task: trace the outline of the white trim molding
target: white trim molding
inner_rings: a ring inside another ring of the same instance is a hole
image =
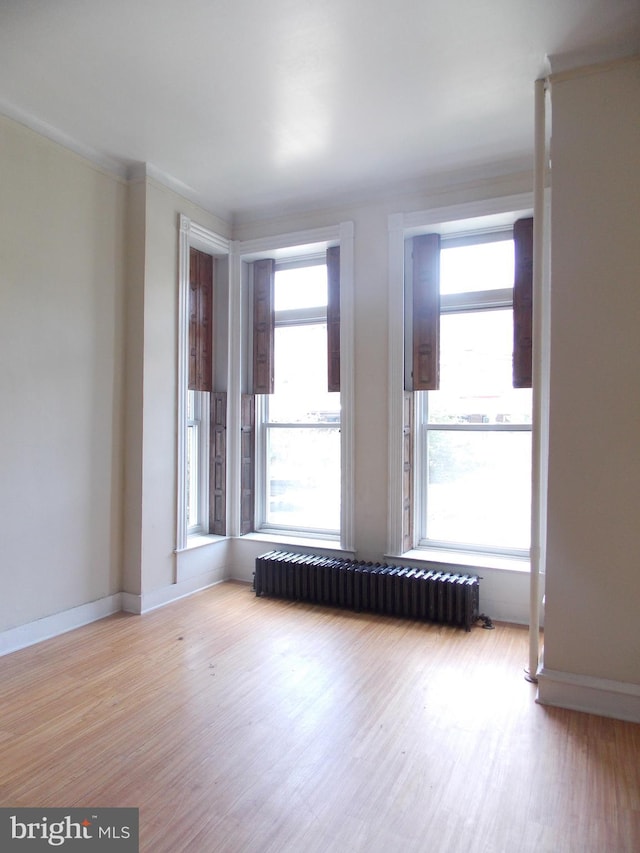
[[[139,616],[209,588],[228,579],[228,571],[223,566],[207,572],[177,583],[140,595],[136,595],[128,593],[122,593],[122,610]]]
[[[531,214],[533,202],[533,192],[526,192],[406,213],[395,213],[388,216],[388,249],[389,378],[388,505],[387,554],[399,557],[402,553],[402,481],[404,365],[404,300],[405,240],[430,228],[442,234],[459,234],[465,231],[487,233],[502,231],[522,215]]]
[[[269,256],[279,260],[289,257],[302,257],[317,251],[319,247],[334,244],[340,240],[342,226],[350,224],[353,230],[353,223],[343,223],[339,226],[330,226],[241,241],[237,243],[239,253],[244,261],[250,261]]]
[[[13,628],[0,633],[0,656],[4,655],[55,637],[96,621],[118,612],[122,611],[122,592],[116,594]]]
[[[341,425],[341,546],[344,550],[353,551],[355,539],[354,528],[355,479],[354,470],[355,442],[355,432],[354,341],[355,337],[354,318],[354,224],[350,221],[340,223],[340,373]]]
[[[537,673],[538,686],[537,702],[544,705],[554,706],[617,719],[640,723],[640,685],[601,678],[546,669],[543,664]]]
[[[243,337],[242,280],[243,270],[237,242],[233,241],[230,245],[229,266],[228,350],[228,387],[227,406],[228,424],[232,427],[227,429],[227,479],[226,483],[227,505],[227,532],[230,537],[240,536],[241,518],[241,416],[242,378],[245,355],[243,351]]]
[[[2,100],[0,104],[0,114],[26,127],[30,130],[66,149],[76,155],[82,158],[103,172],[124,181],[128,181],[130,169],[123,160],[114,158],[85,144],[56,127],[42,120],[33,114],[24,110],[9,102]]]
[[[230,570],[222,566],[178,583],[141,595],[122,592],[4,631],[0,633],[0,657],[56,637],[120,612],[141,615],[216,585],[230,578]]]
[[[476,233],[490,233],[495,230],[503,230],[521,216],[532,213],[533,203],[533,191],[503,196],[493,197],[402,214],[392,214],[389,219],[394,222],[398,216],[407,237],[423,232],[426,226],[436,227],[444,234],[450,233],[463,234],[467,229]],[[482,225],[478,223],[477,219],[483,219]]]
[[[389,266],[388,309],[389,350],[388,361],[389,411],[388,475],[387,552],[397,557],[403,550],[403,486],[402,482],[403,460],[403,412],[405,359],[404,352],[404,313],[405,309],[404,288],[404,256],[405,224],[403,214],[391,214],[388,219],[389,241],[388,262]]]
[[[239,367],[243,354],[243,343],[238,331],[242,328],[242,292],[247,283],[243,281],[243,265],[264,257],[272,257],[279,261],[301,258],[325,251],[331,245],[340,245],[340,340],[341,420],[341,524],[340,549],[353,552],[355,486],[354,463],[355,432],[354,341],[354,222],[345,220],[337,225],[236,242],[232,244],[230,271],[230,364],[234,372],[230,377],[230,413],[230,419],[239,418],[240,396]],[[239,432],[237,429],[228,444],[229,471],[234,471],[239,482],[240,464]],[[231,518],[231,535],[239,536],[239,495],[234,492],[230,496],[234,503]]]

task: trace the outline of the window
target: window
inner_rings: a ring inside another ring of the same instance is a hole
[[[327,266],[323,259],[276,263],[274,281],[273,394],[258,394],[256,419],[257,439],[257,487],[256,504],[258,529],[338,537],[340,532],[341,506],[341,415],[339,391],[328,391],[327,288]]]
[[[530,388],[514,388],[512,372],[514,332],[513,310],[514,246],[512,231],[494,234],[441,237],[439,255],[439,384],[436,390],[415,391],[415,539],[418,546],[527,556],[529,547],[531,499],[531,447],[532,401]]]
[[[179,291],[177,437],[177,499],[176,552],[180,552],[197,542],[206,534],[226,535],[226,417],[227,409],[229,268],[228,263],[229,241],[180,215],[178,287]]]

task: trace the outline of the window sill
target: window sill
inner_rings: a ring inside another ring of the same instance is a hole
[[[467,570],[481,571],[485,569],[492,569],[522,573],[530,573],[530,560],[526,558],[511,557],[489,554],[464,552],[430,548],[411,549],[398,557],[389,557],[389,559],[395,559],[432,564],[438,564],[456,567],[462,567]]]
[[[277,534],[264,531],[256,531],[241,536],[243,540],[259,541],[277,545],[283,545],[296,547],[315,548],[327,551],[334,551],[349,557],[353,557],[355,553],[343,549],[338,540],[300,536],[295,536],[289,533]]]
[[[176,549],[175,553],[183,553],[191,550],[225,541],[228,537],[210,534],[195,534],[188,537],[187,542],[185,547],[180,549]]]

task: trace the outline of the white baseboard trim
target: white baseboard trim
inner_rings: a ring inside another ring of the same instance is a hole
[[[5,631],[0,633],[0,657],[57,636],[122,611],[140,615],[220,583],[228,578],[228,571],[222,567],[175,584],[143,595],[122,592]]]
[[[538,690],[537,701],[541,704],[555,706],[633,722],[640,722],[640,685],[546,669],[543,665],[538,674]]]
[[[222,582],[228,578],[228,571],[223,566],[210,571],[160,589],[140,595],[136,595],[129,593],[122,593],[122,609],[126,612],[137,614],[144,614]]]
[[[62,634],[121,611],[122,607],[122,593],[116,594],[37,620],[0,633],[0,657]]]

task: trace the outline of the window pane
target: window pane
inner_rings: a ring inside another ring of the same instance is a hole
[[[440,257],[440,294],[448,294],[506,288],[512,288],[514,283],[514,251],[512,239],[493,242],[451,247],[443,246]]]
[[[274,307],[276,311],[323,306],[327,306],[327,270],[325,264],[281,270],[276,270],[274,289]]]
[[[275,366],[275,383],[274,394],[268,397],[268,421],[281,423],[322,422],[340,423],[340,393],[327,391],[327,342],[326,323],[276,327],[274,348]]]
[[[525,549],[529,547],[530,537],[531,473],[531,434],[527,432],[491,432],[445,431],[436,429],[428,431],[428,494],[426,528],[428,538],[437,540],[484,546]]]
[[[198,515],[199,511],[198,500],[198,471],[199,449],[199,429],[197,425],[189,424],[187,428],[187,451],[186,468],[187,486],[186,490],[187,500],[187,524],[189,528],[196,527],[199,521]]]
[[[441,387],[439,391],[428,393],[429,423],[531,423],[531,389],[513,389],[512,384],[513,315],[511,308],[446,314],[441,315],[440,335],[441,353]]]
[[[338,429],[329,428],[321,429],[272,428],[268,430],[267,477],[267,524],[335,531],[340,529],[340,434]]]

